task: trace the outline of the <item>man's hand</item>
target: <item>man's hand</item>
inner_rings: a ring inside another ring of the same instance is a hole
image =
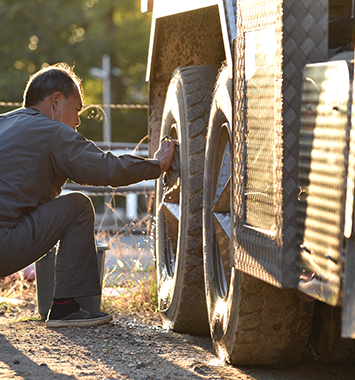
[[[154,158],[160,162],[161,172],[162,173],[163,173],[168,170],[171,165],[173,160],[175,147],[175,143],[166,139],[164,139],[160,144],[159,149],[155,152],[154,157]]]

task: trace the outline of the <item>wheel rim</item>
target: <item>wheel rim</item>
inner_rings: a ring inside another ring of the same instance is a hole
[[[174,276],[177,258],[178,246],[178,241],[180,218],[180,177],[178,177],[173,186],[165,185],[163,188],[160,203],[163,212],[164,224],[164,258],[167,275],[170,277]],[[168,135],[174,139],[177,139],[177,122],[172,121]]]
[[[213,257],[213,262],[215,266],[214,271],[216,275],[216,289],[220,298],[224,299],[228,293],[230,278],[230,255],[231,233],[231,209],[230,205],[231,199],[231,156],[230,152],[231,146],[231,141],[229,131],[229,123],[226,121],[222,124],[218,138],[218,143],[214,158],[213,179],[213,188],[212,213],[214,232]]]

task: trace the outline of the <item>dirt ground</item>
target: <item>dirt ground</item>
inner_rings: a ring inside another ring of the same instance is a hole
[[[347,380],[354,379],[354,368],[342,366],[326,366],[313,360],[310,355],[306,355],[303,361],[295,368],[285,370],[246,368],[236,368],[219,362],[215,355],[210,339],[175,333],[162,329],[159,317],[151,314],[133,312],[128,310],[120,313],[114,313],[114,320],[108,325],[83,328],[71,328],[49,329],[45,327],[44,322],[32,319],[38,317],[34,300],[28,297],[20,300],[19,306],[5,310],[0,308],[0,379],[46,380],[59,379],[135,379],[140,380],[155,379],[220,379],[257,380],[321,380]]]

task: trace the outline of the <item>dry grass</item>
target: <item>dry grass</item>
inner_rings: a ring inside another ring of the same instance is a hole
[[[13,315],[17,314],[21,315],[21,318],[35,316],[36,310],[36,288],[34,280],[30,282],[24,279],[22,271],[11,276],[0,279],[0,315],[4,315],[6,314]]]
[[[123,286],[119,285],[115,282],[105,283],[110,286],[104,292],[110,291],[112,295],[102,295],[102,299],[101,306],[102,310],[113,314],[114,315],[136,314],[140,313],[146,318],[151,319],[155,319],[159,318],[157,311],[157,304],[156,285],[154,273],[155,269],[151,269],[151,276],[142,278],[133,273],[128,274],[115,273],[115,270],[108,270],[105,276],[116,275],[125,281]],[[37,309],[36,298],[36,281],[28,282],[20,273],[15,275],[0,279],[0,315],[16,316],[18,318],[39,318]]]
[[[120,265],[117,265],[113,268],[107,268],[103,280],[103,292],[101,306],[102,310],[117,315],[132,314],[142,314],[142,317],[155,320],[159,318],[157,310],[156,271],[153,265],[144,269],[140,263],[141,257],[136,258],[129,267],[123,265],[123,260],[120,259],[123,251],[122,247],[118,243],[118,247],[114,253]],[[36,299],[36,281],[29,281],[25,279],[22,271],[13,275],[0,279],[0,315],[10,315],[18,318],[38,318],[37,304]],[[100,239],[104,238],[107,243],[113,246],[113,242],[117,244],[118,238],[116,234],[105,237],[104,232],[101,232]]]
[[[117,260],[117,265],[113,268],[107,268],[103,281],[103,287],[112,291],[110,296],[103,294],[102,299],[102,309],[107,312],[124,314],[128,311],[135,313],[143,313],[151,318],[158,318],[158,304],[156,280],[156,270],[152,261],[147,268],[142,266],[144,251],[141,247],[136,246],[122,247],[120,240],[121,235],[129,235],[132,239],[132,245],[134,240],[134,235],[133,231],[142,231],[145,235],[145,239],[148,239],[147,232],[151,230],[151,217],[149,214],[153,205],[153,197],[150,195],[146,197],[147,201],[146,207],[149,213],[146,216],[132,221],[120,227],[117,224],[115,227],[116,233],[107,233],[100,224],[97,236],[98,241],[108,244],[113,249]],[[127,248],[139,253],[138,257],[132,258],[130,263],[127,265],[127,254],[125,257],[125,252]],[[111,205],[107,204],[107,210],[115,212]],[[146,241],[147,248],[149,252],[148,240]]]
[[[132,272],[128,275],[121,272],[117,274],[116,270],[107,271],[106,278],[106,284],[105,291],[111,293],[111,295],[107,295],[103,294],[102,299],[102,310],[108,312],[121,315],[127,313],[127,311],[134,313],[143,313],[146,317],[154,319],[158,317],[157,308],[157,297],[155,275],[155,269],[147,269],[151,275],[143,278],[139,276],[139,273]],[[108,278],[116,274],[118,275],[113,280],[109,281]],[[117,286],[117,282],[122,285]]]

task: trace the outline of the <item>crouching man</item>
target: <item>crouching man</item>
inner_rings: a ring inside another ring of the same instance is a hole
[[[74,326],[87,326],[106,323],[112,319],[111,315],[102,312],[92,313],[82,309],[76,301],[75,297],[99,295],[101,291],[97,265],[97,257],[94,232],[94,211],[90,199],[79,191],[59,196],[63,185],[69,178],[77,183],[99,186],[124,186],[144,180],[155,179],[170,167],[174,152],[174,143],[167,141],[162,142],[153,159],[145,159],[130,155],[116,156],[110,152],[105,153],[92,142],[85,139],[75,128],[80,124],[79,114],[83,105],[81,81],[67,64],[59,64],[41,70],[31,77],[24,92],[23,107],[0,116],[0,277],[5,277],[35,262],[47,253],[59,242],[55,272],[55,285],[53,302],[46,321],[47,327]]]

